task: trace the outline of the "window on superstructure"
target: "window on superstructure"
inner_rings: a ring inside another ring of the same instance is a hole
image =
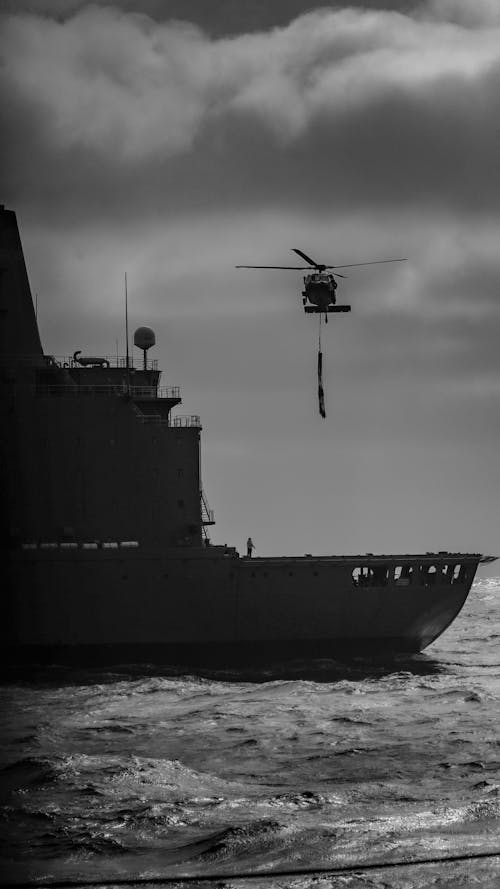
[[[180,478],[184,476],[184,469],[182,468],[177,468],[177,477]]]

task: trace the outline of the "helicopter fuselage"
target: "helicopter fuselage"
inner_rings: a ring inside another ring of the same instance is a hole
[[[334,305],[336,301],[335,292],[337,288],[337,283],[333,275],[321,272],[317,272],[304,276],[304,289],[302,292],[304,299],[304,305],[307,301],[322,311],[327,310],[328,306]]]
[[[302,291],[304,310],[308,314],[312,313],[325,314],[326,319],[329,312],[349,312],[351,307],[347,305],[337,305],[335,292],[338,286],[334,276],[325,272],[319,271],[304,277],[304,290]]]

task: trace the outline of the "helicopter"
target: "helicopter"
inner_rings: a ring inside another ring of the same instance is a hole
[[[393,262],[406,261],[406,258],[396,259],[389,259],[341,265],[335,265],[318,263],[298,248],[290,248],[309,265],[292,267],[276,266],[255,266],[239,265],[235,268],[257,269],[307,270],[311,272],[304,277],[304,289],[302,293],[304,309],[306,313],[317,313],[325,315],[325,321],[328,322],[328,312],[351,312],[351,305],[340,305],[336,303],[337,277],[348,277],[338,272],[328,274],[327,270]]]

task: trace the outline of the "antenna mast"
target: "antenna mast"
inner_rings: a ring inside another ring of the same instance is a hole
[[[129,343],[128,320],[128,298],[127,277],[127,273],[125,273],[125,317],[126,339],[126,370],[127,392],[129,398],[131,394],[130,377]]]
[[[129,343],[128,320],[128,298],[127,277],[127,273],[125,273],[125,318],[126,340],[126,367],[128,372],[129,366]]]

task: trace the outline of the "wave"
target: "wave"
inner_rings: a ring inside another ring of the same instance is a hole
[[[55,783],[59,779],[60,770],[55,762],[47,758],[26,757],[11,763],[5,766],[0,769],[0,787],[3,793],[28,787],[32,788],[44,786]]]
[[[300,792],[292,792],[276,795],[267,800],[266,804],[271,807],[289,810],[302,810],[315,809],[326,806],[332,805],[338,805],[344,801],[338,794],[327,794],[316,791],[305,790]]]
[[[261,821],[252,822],[242,825],[230,827],[213,837],[210,845],[201,853],[204,861],[219,862],[229,858],[240,857],[244,854],[261,854],[271,851],[275,852],[290,842],[290,835],[293,831],[290,827],[282,824],[278,821],[266,819]]]

